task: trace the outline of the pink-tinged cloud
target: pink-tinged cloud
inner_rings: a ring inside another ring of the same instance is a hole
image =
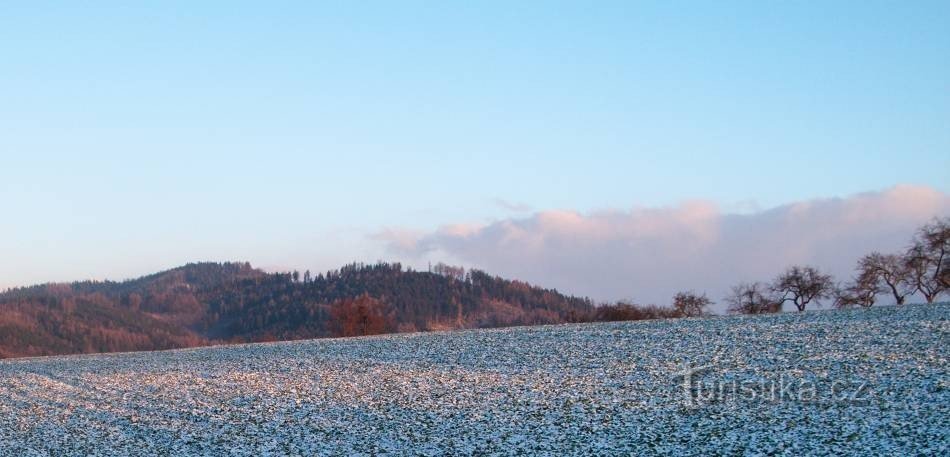
[[[925,187],[901,185],[881,192],[869,192],[848,197],[803,201],[749,214],[724,214],[712,203],[697,200],[669,208],[639,208],[583,214],[571,211],[543,211],[524,218],[505,219],[488,224],[447,226],[429,233],[390,232],[379,235],[393,252],[405,256],[439,258],[474,266],[496,274],[521,279],[600,300],[630,298],[643,303],[666,304],[676,291],[686,289],[705,291],[718,302],[737,281],[769,280],[789,264],[813,264],[845,280],[850,277],[856,259],[873,250],[888,252],[902,250],[917,227],[935,217],[950,215],[950,195]]]

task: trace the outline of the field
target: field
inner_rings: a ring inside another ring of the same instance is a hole
[[[532,327],[261,344],[156,352],[9,360],[0,362],[0,455],[355,455],[616,454],[673,453],[681,455],[824,454],[947,455],[950,450],[950,387],[947,358],[950,305],[913,306],[841,311],[826,311],[758,317],[734,317]]]

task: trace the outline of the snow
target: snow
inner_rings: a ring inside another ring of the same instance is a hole
[[[950,395],[947,358],[950,304],[751,316],[622,323],[567,325],[245,345],[156,352],[21,359],[0,362],[0,455],[405,455],[602,455],[659,453],[683,455],[920,454],[947,455],[950,450]],[[690,368],[709,366],[697,374],[685,375]]]

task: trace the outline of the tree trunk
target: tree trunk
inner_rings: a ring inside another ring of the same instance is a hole
[[[903,305],[905,300],[905,297],[900,295],[898,291],[897,290],[895,285],[888,282],[888,286],[892,289],[892,293],[898,305]]]

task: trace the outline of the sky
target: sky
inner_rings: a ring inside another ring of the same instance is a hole
[[[687,279],[716,293],[726,286],[721,270],[766,277],[788,261],[811,261],[842,273],[859,251],[900,249],[917,224],[947,213],[950,163],[950,2],[279,2],[108,2],[64,3],[3,2],[0,11],[0,288],[39,282],[132,277],[194,261],[246,260],[266,269],[330,269],[352,261],[390,260],[421,267],[430,261],[446,260],[600,299],[663,300],[686,259],[704,248]],[[800,235],[800,227],[786,223],[778,240],[769,221],[800,207],[821,208],[804,229],[810,233],[862,231],[848,250]],[[799,250],[763,259],[714,256],[751,240],[766,246],[799,246]],[[849,204],[876,208],[847,220],[828,208],[849,208]],[[901,218],[900,224],[867,226],[868,214]],[[682,251],[678,229],[695,250]]]

